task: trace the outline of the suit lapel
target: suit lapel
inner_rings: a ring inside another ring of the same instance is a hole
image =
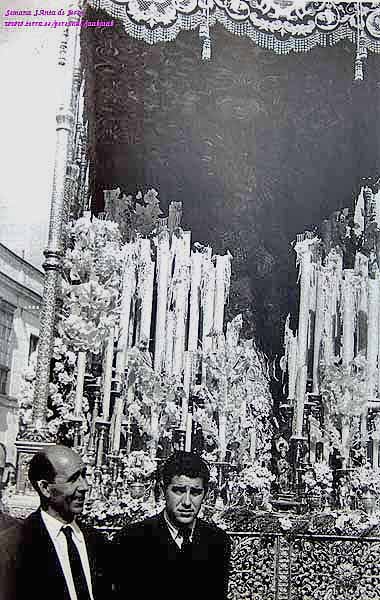
[[[41,567],[48,578],[50,587],[49,594],[51,598],[55,594],[61,594],[56,597],[69,598],[69,593],[58,556],[53,543],[41,517],[40,510],[28,517],[25,523],[26,528],[25,535],[26,540],[29,551],[30,566],[34,566],[30,573],[36,577]]]
[[[169,530],[164,516],[164,512],[161,512],[158,516],[155,523],[156,527],[156,535],[160,545],[160,552],[162,552],[163,543],[167,547],[168,557],[170,559],[174,559],[178,554],[179,550],[178,546],[174,540]]]
[[[94,596],[96,595],[96,591],[97,556],[97,551],[101,551],[98,546],[96,537],[92,531],[82,526],[80,526],[82,532],[84,537],[86,547],[90,570],[90,574],[91,578]]]
[[[206,539],[205,541],[205,536],[207,537],[204,526],[201,520],[197,518],[196,524],[194,529],[193,542],[193,554],[194,558],[199,559],[207,559],[208,555],[208,544]]]

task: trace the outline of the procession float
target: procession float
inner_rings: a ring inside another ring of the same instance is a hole
[[[336,212],[313,230],[299,234],[293,245],[299,276],[298,314],[290,315],[284,324],[283,356],[269,361],[253,338],[244,339],[242,315],[226,316],[234,257],[227,244],[222,254],[193,238],[182,222],[182,203],[171,202],[164,216],[156,189],[144,189],[128,195],[115,185],[103,190],[105,210],[95,216],[91,210],[91,172],[88,155],[93,150],[95,125],[87,119],[91,106],[80,61],[79,28],[65,28],[59,61],[64,86],[57,116],[57,144],[48,242],[45,254],[45,282],[38,350],[24,370],[23,390],[19,400],[20,422],[16,476],[10,477],[3,495],[4,506],[12,513],[22,517],[36,506],[37,498],[26,478],[30,456],[48,443],[61,442],[80,452],[87,466],[90,484],[84,517],[111,539],[121,526],[161,510],[160,465],[176,449],[200,453],[210,465],[211,483],[202,514],[228,531],[233,541],[230,600],[380,599],[377,582],[380,575],[379,449],[380,435],[380,313],[380,198],[378,181],[365,181],[353,205]],[[203,60],[211,59],[211,27],[218,21],[233,33],[249,37],[265,48],[284,54],[334,44],[346,38],[355,43],[354,78],[361,82],[368,52],[379,52],[379,10],[371,3],[262,2],[200,3],[147,3],[92,0],[88,5],[119,19],[126,31],[150,43],[174,39],[181,29],[199,27]],[[116,55],[111,43],[108,48],[112,57]],[[118,84],[112,77],[113,93]]]
[[[298,327],[293,330],[287,317],[284,333],[284,353],[279,361],[270,363],[252,340],[243,339],[241,314],[225,323],[233,256],[214,255],[211,248],[191,241],[191,233],[181,227],[181,203],[170,203],[169,215],[163,218],[156,190],[125,197],[118,189],[106,192],[105,212],[99,219],[87,213],[64,226],[63,274],[58,299],[45,421],[35,420],[36,355],[25,370],[20,409],[20,433],[17,481],[7,487],[4,500],[14,514],[25,514],[37,501],[25,477],[29,456],[48,440],[68,444],[81,453],[88,468],[90,487],[84,518],[111,537],[121,526],[162,510],[163,502],[159,482],[160,463],[176,449],[199,452],[210,465],[211,483],[203,514],[230,532],[235,541],[234,572],[231,582],[231,598],[240,598],[256,589],[267,598],[295,597],[287,572],[311,575],[310,599],[337,589],[343,598],[354,589],[363,596],[373,598],[380,520],[378,501],[380,490],[379,447],[379,242],[380,194],[375,184],[363,186],[354,208],[337,211],[318,228],[299,235],[293,244],[299,275],[299,300]],[[316,577],[315,561],[327,569]],[[281,393],[272,395],[274,381]],[[273,568],[284,575],[273,578]]]

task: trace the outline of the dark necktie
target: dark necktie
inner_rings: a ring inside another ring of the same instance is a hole
[[[88,587],[82,563],[80,555],[72,537],[73,531],[70,526],[62,527],[62,531],[66,537],[70,567],[78,600],[91,600],[91,598]]]
[[[187,528],[180,529],[180,533],[182,537],[181,554],[184,559],[189,558],[190,560],[191,556],[192,552],[191,553],[192,548],[191,535],[191,529]]]

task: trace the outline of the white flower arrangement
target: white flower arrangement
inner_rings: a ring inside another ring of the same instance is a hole
[[[336,517],[335,524],[335,529],[341,532],[347,532],[348,529],[353,528],[360,532],[367,530],[370,527],[377,527],[380,523],[379,514],[369,515],[363,514],[363,512],[357,511],[348,511],[350,512],[339,513],[332,513],[332,515]]]
[[[367,380],[368,376],[366,359],[361,355],[357,355],[353,361],[347,365],[334,364],[326,366],[323,371],[321,383],[321,392],[323,397],[329,408],[331,414],[341,417],[349,417],[360,416],[365,410],[367,402]]]
[[[289,517],[286,516],[279,519],[279,523],[282,530],[286,532],[291,530],[293,526],[292,522]]]
[[[333,473],[331,468],[326,461],[316,463],[310,468],[306,472],[302,477],[305,488],[307,493],[316,495],[329,494],[332,492],[333,477]]]
[[[151,459],[150,455],[143,451],[133,451],[126,455],[121,459],[124,466],[124,471],[127,482],[131,483],[142,482],[146,482],[151,479],[156,471],[157,466],[155,461]]]
[[[153,516],[162,510],[163,506],[157,504],[150,499],[146,500],[142,499],[134,499],[127,495],[123,495],[121,498],[109,500],[103,499],[94,501],[86,504],[83,516],[84,521],[104,527],[117,527],[124,526],[129,523],[138,521]]]
[[[354,470],[351,474],[350,480],[351,486],[353,490],[359,497],[367,494],[371,494],[380,495],[380,472],[374,470],[368,463]]]
[[[76,375],[76,356],[68,347],[61,338],[57,337],[54,340],[52,357],[53,359],[52,380],[49,384],[48,409],[47,412],[48,428],[53,435],[56,435],[62,423],[68,416],[72,412],[74,404],[74,390]],[[34,391],[36,372],[37,354],[35,351],[30,358],[28,366],[24,369],[19,402],[19,416],[20,430],[23,431],[31,422]]]
[[[249,492],[257,492],[269,495],[271,484],[275,479],[275,476],[271,473],[267,467],[261,465],[257,462],[255,462],[244,468],[240,473],[238,479],[240,487]]]
[[[181,416],[181,408],[178,401],[182,388],[176,378],[160,374],[154,371],[150,354],[139,347],[133,347],[130,351],[128,357],[128,370],[129,384],[135,384],[139,393],[128,407],[129,416],[134,420],[141,434],[153,435],[152,429],[151,414],[153,410],[158,413],[159,423],[159,431],[165,436],[171,435],[172,429],[179,424]]]
[[[64,273],[66,277],[63,287],[63,309],[59,325],[60,334],[64,341],[77,350],[89,350],[94,353],[98,353],[104,340],[115,323],[118,309],[118,300],[123,259],[123,253],[118,225],[110,221],[96,219],[85,216],[70,224],[67,228],[68,247],[64,259]]]
[[[261,457],[270,449],[272,429],[270,417],[273,402],[270,391],[265,358],[255,347],[253,340],[240,340],[242,317],[239,315],[228,323],[226,335],[214,333],[213,349],[209,352],[199,352],[199,358],[207,367],[207,376],[203,388],[205,399],[204,405],[208,415],[225,414],[227,419],[226,428],[227,445],[237,443],[241,453],[249,446],[249,432],[253,426],[256,430],[256,451]]]

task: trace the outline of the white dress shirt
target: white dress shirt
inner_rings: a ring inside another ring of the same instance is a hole
[[[41,510],[41,516],[56,550],[62,569],[66,582],[71,600],[77,600],[77,596],[75,588],[69,560],[66,537],[62,530],[66,525],[45,511]],[[74,521],[69,524],[73,531],[72,538],[78,550],[81,560],[91,599],[94,600],[93,596],[90,569],[85,540],[82,532],[76,522]]]
[[[166,510],[164,512],[164,518],[172,538],[176,544],[180,549],[182,548],[183,538],[183,537],[179,529],[174,525],[173,525],[168,516]],[[195,522],[195,520],[192,525],[190,537],[190,541],[192,542],[194,532]]]

